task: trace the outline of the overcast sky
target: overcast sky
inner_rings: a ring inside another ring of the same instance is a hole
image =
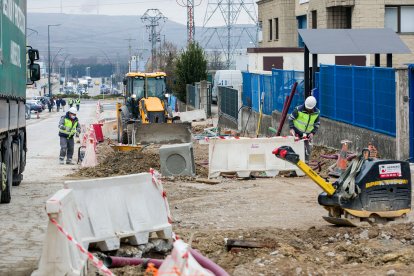
[[[50,13],[60,13],[62,6],[63,13],[84,14],[94,14],[117,15],[143,15],[147,9],[158,9],[170,20],[185,24],[187,19],[186,14],[186,8],[178,5],[178,3],[186,3],[186,0],[135,0],[76,0],[28,0],[28,12],[37,13],[45,12]],[[198,5],[195,9],[195,18],[197,26],[202,26],[208,5],[209,0],[194,0]],[[217,15],[210,20],[208,26],[215,26],[224,24],[221,14],[217,11]],[[249,18],[246,12],[242,12],[237,23],[240,24],[254,23]],[[248,9],[255,7],[257,11],[257,5],[248,5]],[[257,1],[253,0],[243,2],[254,3]],[[210,5],[210,9],[214,7]]]

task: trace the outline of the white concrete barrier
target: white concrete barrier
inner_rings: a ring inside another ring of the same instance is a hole
[[[180,121],[183,122],[188,122],[204,120],[206,119],[206,113],[204,109],[197,109],[192,111],[180,112],[181,113],[175,115],[178,115],[180,117]]]
[[[281,146],[291,146],[297,154],[299,154],[301,160],[305,159],[304,141],[295,141],[293,137],[274,137],[272,138],[233,139],[210,139],[209,144],[209,177],[212,178],[218,177],[222,172],[237,172],[239,177],[248,177],[251,172],[265,172],[267,176],[275,176],[281,171],[295,171],[299,177],[305,174],[294,165],[275,157],[272,153],[273,150]]]
[[[98,123],[105,123],[107,121],[112,121],[117,119],[117,117],[116,110],[106,110],[99,114],[98,121]]]
[[[40,261],[38,270],[33,272],[31,276],[65,275],[86,275],[85,268],[87,260],[87,256],[81,253],[75,245],[68,239],[61,234],[56,226],[49,220],[47,228],[46,236]],[[46,202],[46,210],[49,216],[59,222],[59,224],[65,226],[66,231],[70,232],[74,239],[80,241],[83,235],[80,226],[84,218],[79,211],[74,196],[73,191],[69,189],[59,191]],[[87,242],[82,245],[87,247]]]
[[[150,173],[133,175],[88,180],[76,181],[69,181],[65,183],[65,189],[59,191],[47,201],[46,208],[48,215],[56,220],[82,247],[87,249],[90,244],[96,244],[102,251],[119,250],[121,238],[133,245],[146,244],[150,234],[155,232],[159,238],[172,238],[172,229],[169,219],[168,205],[166,201],[165,194],[160,183],[155,183]],[[51,275],[85,275],[84,272],[87,256],[83,254],[77,245],[59,232],[57,226],[49,222],[42,255],[39,264],[39,269],[32,274],[36,276]]]
[[[102,126],[102,131],[105,138],[108,138],[113,140],[117,140],[118,138],[118,121],[116,120],[111,120],[109,121],[105,121]]]
[[[152,176],[148,173],[141,174],[97,179],[65,182],[65,188],[73,189],[76,200],[83,215],[87,218],[82,225],[82,233],[85,233],[83,240],[92,243],[96,243],[99,248],[104,251],[115,250],[119,248],[121,238],[127,238],[132,245],[145,244],[148,242],[149,234],[153,232],[157,232],[161,238],[172,238],[172,230],[171,225],[168,221],[168,214],[166,209],[162,192],[157,187],[152,181]]]

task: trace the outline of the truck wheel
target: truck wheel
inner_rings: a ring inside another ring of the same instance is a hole
[[[10,138],[5,142],[3,149],[3,159],[1,175],[1,179],[3,179],[3,167],[5,163],[6,169],[5,167],[7,179],[6,182],[6,187],[1,193],[0,203],[10,203],[11,199],[11,188],[13,183],[13,179],[12,158],[11,141]]]

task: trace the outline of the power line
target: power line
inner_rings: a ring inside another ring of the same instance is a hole
[[[141,4],[148,3],[148,1],[136,1],[132,2],[124,2],[104,3],[93,4],[75,5],[70,5],[66,6],[65,4],[64,8],[76,8],[93,7],[97,7],[97,5],[102,6],[111,6],[124,5],[137,4]],[[35,10],[54,9],[59,9],[62,7],[60,6],[43,6],[41,7],[36,7],[27,9],[30,10]],[[174,0],[152,0],[151,3],[158,2],[171,2]]]
[[[189,44],[193,42],[195,38],[195,26],[194,11],[195,7],[200,5],[202,0],[197,4],[196,5],[194,0],[176,0],[177,4],[183,7],[187,7],[187,43]]]
[[[146,26],[147,30],[149,30],[149,41],[150,41],[152,45],[151,52],[151,67],[153,71],[157,65],[156,56],[156,43],[160,41],[160,31],[156,28],[160,26],[160,22],[164,23],[167,19],[161,12],[160,10],[156,9],[148,9],[145,13],[141,18],[142,22],[147,25]]]
[[[237,22],[241,13],[246,13],[248,16],[255,24],[257,27],[257,19],[255,7],[255,1],[253,0],[248,1],[244,0],[209,0],[208,3],[204,19],[203,28],[205,29],[204,36],[212,28],[208,28],[207,25],[217,13],[221,13],[222,16],[225,22],[227,32],[226,37],[226,42],[227,43],[223,44],[219,36],[219,42],[223,45],[223,49],[226,56],[226,64],[228,69],[230,69],[232,62],[234,50],[236,49],[238,42],[232,44],[232,40],[239,41],[241,34],[237,37],[232,37],[232,30]],[[218,34],[217,28],[213,28],[213,32],[208,40],[209,42],[213,36]],[[255,41],[257,40],[257,34],[259,28],[255,27],[256,32]],[[248,32],[247,27],[245,31]],[[205,45],[206,48],[209,45]],[[251,35],[248,36],[252,37]]]

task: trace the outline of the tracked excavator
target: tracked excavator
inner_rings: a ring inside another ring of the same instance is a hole
[[[279,158],[295,165],[299,168],[317,184],[324,192],[319,195],[318,200],[319,204],[328,211],[328,215],[323,217],[328,222],[336,225],[353,226],[361,226],[380,223],[385,223],[393,221],[405,221],[411,209],[411,175],[409,162],[390,160],[375,160],[369,157],[369,149],[364,149],[360,155],[350,164],[346,170],[335,183],[328,182],[321,177],[304,162],[300,160],[299,155],[295,153],[291,147],[284,146],[274,150],[273,153]]]
[[[146,73],[142,72],[130,72],[124,77],[125,97],[125,102],[119,109],[118,116],[119,142],[130,145],[143,144],[152,144],[187,143],[191,141],[191,125],[179,122],[179,117],[173,117],[172,109],[167,105],[169,96],[166,92],[166,74],[163,72]]]

